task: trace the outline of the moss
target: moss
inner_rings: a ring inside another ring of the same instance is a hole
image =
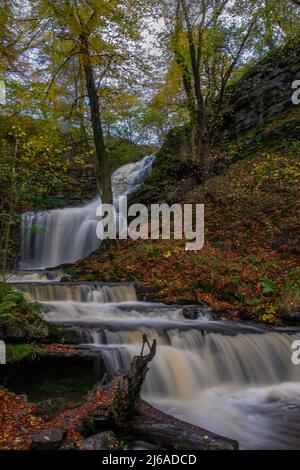
[[[7,328],[11,329],[16,328],[23,329],[34,332],[35,327],[39,330],[45,326],[38,313],[42,311],[42,306],[36,302],[28,301],[22,293],[14,289],[10,286],[5,284],[0,286],[0,329]]]
[[[79,392],[83,394],[88,392],[94,384],[95,378],[90,375],[92,374],[86,374],[79,377],[72,376],[60,377],[55,376],[57,375],[52,375],[49,377],[40,379],[38,383],[32,384],[32,389],[36,392],[42,393],[53,396],[60,396],[69,393],[75,392]]]
[[[143,157],[150,154],[155,152],[158,149],[154,146],[150,145],[139,145],[129,141],[121,139],[117,137],[109,136],[111,137],[106,137],[106,141],[107,151],[112,169],[112,171],[123,165],[129,163],[137,161]]]
[[[38,346],[34,344],[20,343],[18,344],[8,344],[7,346],[7,350],[11,359],[12,362],[17,362],[25,360],[32,360],[37,358],[41,350]]]

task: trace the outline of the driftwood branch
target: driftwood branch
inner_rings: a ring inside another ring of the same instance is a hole
[[[128,412],[129,416],[134,413],[139,402],[141,393],[141,390],[146,377],[146,375],[149,369],[148,364],[154,357],[156,353],[156,341],[154,338],[152,345],[150,345],[148,340],[147,335],[143,334],[143,343],[141,353],[142,354],[133,358],[127,378],[128,384]],[[149,353],[145,356],[144,353],[145,345],[147,345],[149,349]]]
[[[233,440],[220,436],[198,426],[193,425],[173,417],[160,411],[141,399],[141,391],[148,369],[149,363],[156,354],[156,340],[150,344],[146,335],[143,335],[143,343],[140,355],[134,357],[131,363],[129,371],[119,371],[108,384],[100,384],[87,400],[95,400],[95,394],[99,394],[92,409],[86,408],[83,413],[79,406],[75,414],[77,422],[74,424],[74,409],[69,416],[64,412],[61,433],[64,437],[69,426],[85,437],[95,436],[106,431],[113,431],[119,440],[130,442],[137,440],[143,440],[154,445],[159,449],[210,450],[233,450],[238,449],[238,443]],[[47,448],[55,448],[55,443],[49,444],[49,430],[48,428],[34,438],[33,448],[37,449],[37,442],[44,446],[47,439]],[[81,449],[89,449],[85,441],[79,443],[77,447]],[[51,433],[57,433],[57,417],[56,426],[50,429]],[[64,444],[68,449],[68,443],[63,436]],[[145,348],[149,349],[145,355]]]
[[[149,369],[148,365],[155,355],[156,351],[156,340],[154,339],[151,346],[145,333],[142,338],[142,345],[141,354],[134,357],[131,363],[129,371],[116,376],[108,386],[109,387],[114,386],[117,381],[117,389],[112,408],[112,417],[118,427],[122,427],[123,423],[135,416],[141,397],[141,390],[147,373]],[[148,354],[144,355],[145,346],[148,346],[149,351]]]
[[[183,421],[167,414],[155,408],[146,402],[141,400],[138,405],[137,411],[138,413],[134,419],[126,423],[123,429],[123,439],[128,441],[135,439],[142,440],[155,444],[158,448],[163,449],[202,450],[238,450],[238,442],[211,432],[198,426]]]

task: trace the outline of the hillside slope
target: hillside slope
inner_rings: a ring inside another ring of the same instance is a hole
[[[75,265],[71,272],[76,278],[107,281],[130,280],[147,284],[156,288],[158,298],[170,302],[205,302],[222,311],[228,308],[236,312],[235,317],[253,318],[270,323],[278,322],[289,317],[296,316],[299,309],[300,273],[299,265],[300,243],[299,239],[300,201],[299,195],[300,167],[300,118],[299,107],[294,106],[248,131],[237,135],[234,139],[218,144],[214,150],[215,160],[223,160],[223,170],[200,186],[187,172],[181,177],[180,161],[169,149],[177,147],[174,135],[158,157],[153,172],[136,199],[147,204],[156,201],[205,204],[205,247],[200,251],[184,251],[184,241],[165,240],[153,241],[119,241],[118,246],[106,251],[100,251]]]

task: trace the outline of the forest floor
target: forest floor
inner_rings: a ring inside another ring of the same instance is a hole
[[[65,439],[69,446],[78,445],[85,439],[78,429],[80,428],[79,424],[85,416],[103,404],[109,405],[113,402],[114,396],[108,393],[97,391],[91,392],[85,402],[80,405],[75,403],[69,404],[69,408],[59,413],[52,419],[45,419],[40,412],[38,406],[34,404],[26,402],[23,397],[0,387],[0,427],[1,431],[0,438],[0,450],[27,450],[31,449],[34,436],[39,432],[51,429],[63,428],[66,433]]]
[[[117,247],[99,251],[72,266],[67,270],[74,280],[109,281],[132,281],[155,287],[158,299],[166,302],[185,303],[205,302],[217,310],[232,309],[236,318],[252,319],[272,324],[279,324],[287,318],[297,318],[300,308],[299,228],[300,212],[299,184],[300,168],[300,122],[299,109],[292,107],[250,130],[215,146],[213,158],[219,173],[210,177],[205,183],[199,184],[182,166],[179,153],[176,149],[176,142],[164,147],[157,157],[153,171],[135,200],[148,204],[155,202],[205,204],[205,245],[201,251],[185,251],[185,240],[119,240]]]

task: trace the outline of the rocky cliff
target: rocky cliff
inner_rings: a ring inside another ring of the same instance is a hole
[[[223,126],[225,136],[230,136],[238,132],[249,128],[263,121],[288,106],[293,106],[291,98],[293,93],[292,84],[295,80],[300,80],[300,39],[291,41],[288,45],[275,50],[254,65],[244,74],[242,78],[229,87],[227,91],[228,98]]]

